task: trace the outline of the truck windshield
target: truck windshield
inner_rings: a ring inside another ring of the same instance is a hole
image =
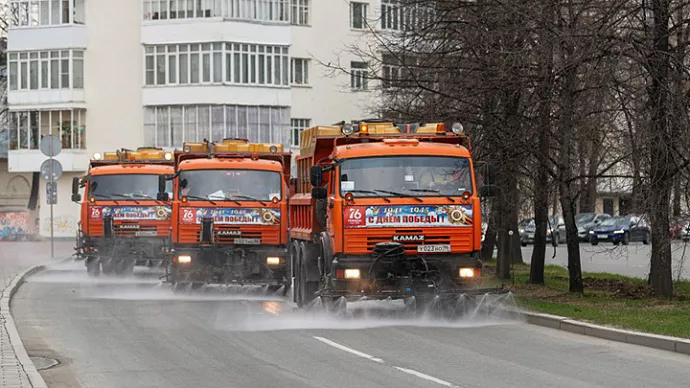
[[[211,170],[189,170],[181,172],[179,179],[179,195],[195,199],[209,199],[215,201],[245,201],[258,200],[271,201],[275,196],[278,200],[282,200],[282,183],[281,174],[277,172],[256,170],[245,170],[235,169],[229,170],[213,169]]]
[[[158,192],[158,175],[152,174],[114,174],[112,175],[98,175],[89,177],[89,195],[94,197],[96,200],[111,199],[115,200],[138,199],[156,199]],[[172,183],[169,181],[166,191],[171,194],[172,192]]]
[[[374,157],[347,159],[340,165],[340,183],[341,195],[351,192],[357,197],[373,197],[390,196],[391,191],[406,197],[435,196],[459,196],[466,192],[473,193],[472,179],[469,158],[456,157],[413,156],[396,156],[392,157]]]

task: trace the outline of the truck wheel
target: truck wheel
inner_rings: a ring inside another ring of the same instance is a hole
[[[311,244],[302,242],[300,245],[299,253],[300,263],[300,300],[298,304],[299,307],[304,307],[315,298],[315,294],[319,288],[319,281],[314,281],[309,279],[309,273],[310,271],[318,270],[318,268],[310,268],[317,265],[315,254],[316,248]]]
[[[299,301],[301,300],[300,292],[299,275],[301,262],[299,259],[299,244],[296,240],[290,243],[290,274],[289,272],[290,278],[294,281],[293,296],[293,301],[299,305]]]
[[[114,271],[113,259],[107,258],[109,259],[100,259],[101,269],[102,273],[106,275],[111,275]]]

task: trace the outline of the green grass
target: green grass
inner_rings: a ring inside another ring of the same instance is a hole
[[[545,266],[545,286],[528,284],[530,265],[521,264],[513,267],[514,280],[502,282],[491,276],[486,276],[488,285],[504,283],[512,289],[519,305],[527,310],[569,317],[575,319],[645,332],[690,338],[690,282],[684,281],[674,283],[676,296],[673,300],[658,299],[647,295],[648,291],[645,279],[633,278],[615,274],[601,273],[583,273],[587,286],[583,296],[568,293],[568,274],[566,268],[551,265]],[[496,263],[489,261],[486,265],[492,266]]]

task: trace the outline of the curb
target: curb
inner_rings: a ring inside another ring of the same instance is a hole
[[[16,357],[22,367],[28,378],[30,383],[33,388],[48,388],[47,385],[30,358],[26,350],[20,337],[11,313],[10,306],[11,299],[14,295],[26,277],[45,269],[45,265],[39,265],[28,269],[14,277],[9,286],[2,291],[2,296],[0,299],[0,315],[4,319],[10,342],[14,351]]]
[[[644,333],[620,329],[578,321],[565,317],[524,311],[522,314],[527,318],[527,322],[531,324],[599,338],[619,342],[649,347],[683,354],[690,355],[690,340],[681,338],[661,335]]]

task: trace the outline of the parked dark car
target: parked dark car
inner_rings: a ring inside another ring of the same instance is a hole
[[[576,216],[575,220],[578,230],[578,236],[581,241],[589,241],[589,231],[594,227],[600,224],[605,220],[612,217],[608,214],[604,213],[581,213]]]
[[[565,223],[562,216],[550,216],[547,226],[547,231],[546,242],[551,243],[553,235],[556,247],[560,243],[565,243],[566,241]],[[527,219],[520,222],[518,226],[518,230],[520,235],[520,241],[522,246],[526,246],[534,243],[536,229],[536,225],[533,219]]]
[[[607,219],[597,226],[593,227],[590,231],[590,241],[592,245],[596,245],[600,242],[610,241],[615,245],[621,244],[626,245],[634,241],[640,241],[645,244],[649,244],[651,236],[651,230],[647,221],[643,218],[636,216],[620,216]]]

